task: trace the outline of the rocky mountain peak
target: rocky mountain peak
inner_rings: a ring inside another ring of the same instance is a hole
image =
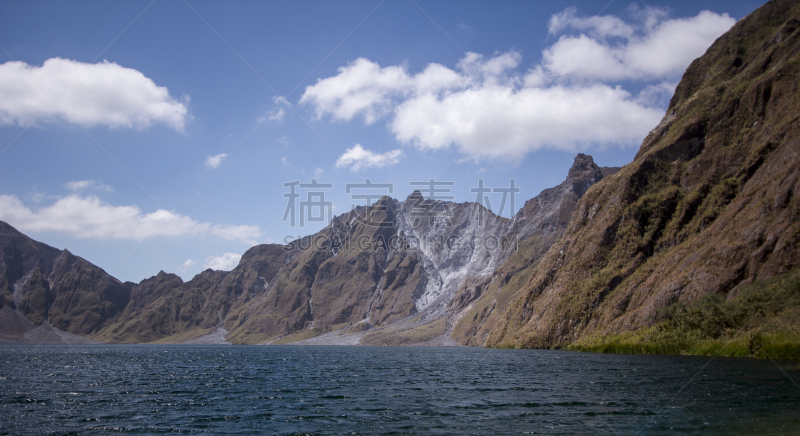
[[[574,162],[568,173],[567,183],[572,185],[572,189],[580,199],[590,186],[602,180],[603,174],[600,167],[598,167],[591,156],[580,153],[575,157]]]

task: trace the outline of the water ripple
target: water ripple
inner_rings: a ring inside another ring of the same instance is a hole
[[[0,435],[77,435],[165,433],[258,435],[262,434],[618,434],[800,434],[800,392],[772,362],[747,359],[715,359],[698,375],[709,359],[680,356],[637,356],[585,354],[555,351],[448,348],[150,346],[45,346],[1,345],[0,350]],[[797,363],[781,362],[782,369],[799,380]]]

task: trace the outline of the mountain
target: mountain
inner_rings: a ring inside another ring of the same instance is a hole
[[[485,280],[510,256],[518,256],[518,246],[534,248],[525,252],[524,259],[537,260],[563,233],[580,197],[595,183],[618,170],[598,167],[590,156],[578,154],[565,182],[527,202],[512,219],[500,217],[477,203],[456,203],[427,200],[416,190],[403,203],[386,196],[368,207],[362,206],[337,217],[324,230],[286,245],[268,244],[253,247],[243,255],[238,266],[230,272],[207,270],[186,282],[176,275],[162,272],[137,284],[122,284],[84,260],[33,241],[4,223],[6,238],[0,240],[5,253],[3,299],[8,318],[22,317],[34,325],[50,322],[57,329],[105,342],[141,343],[146,342],[182,342],[208,336],[236,343],[286,343],[322,336],[323,343],[406,344],[434,341],[451,344],[454,309],[467,300],[463,293],[464,283]],[[79,287],[80,300],[66,300],[64,281],[67,277]]]
[[[553,348],[604,351],[745,355],[776,358],[800,356],[800,109],[800,3],[778,0],[768,3],[737,23],[685,71],[661,123],[650,132],[633,161],[622,168],[599,168],[590,156],[578,155],[564,182],[528,201],[512,219],[499,217],[479,204],[431,201],[416,191],[402,201],[387,197],[334,218],[325,229],[286,245],[268,244],[250,248],[231,272],[206,270],[187,282],[164,271],[138,284],[122,283],[80,258],[29,239],[4,223],[0,223],[0,341],[30,341],[179,342],[255,344],[269,343],[406,345],[410,344]]]
[[[549,219],[550,215],[570,216],[578,198],[590,186],[615,169],[599,169],[590,156],[578,155],[567,180],[558,188],[528,202],[513,219],[498,217],[477,203],[456,203],[425,200],[417,190],[401,203],[386,196],[369,208],[361,207],[334,219],[330,226],[315,235],[287,246],[287,265],[271,280],[265,280],[265,290],[231,313],[224,323],[232,342],[260,342],[277,337],[277,342],[300,340],[337,330],[316,343],[407,344],[436,340],[447,342],[452,326],[451,311],[448,306],[464,282],[488,276],[517,248],[517,242],[541,234],[538,244],[544,251],[565,228],[566,220]]]
[[[580,196],[593,184],[617,170],[597,167],[590,156],[578,155],[565,183],[528,202],[513,219],[499,217],[479,204],[428,201],[416,190],[403,203],[386,196],[370,206],[361,206],[332,220],[324,230],[286,245],[268,244],[253,247],[244,254],[238,266],[229,273],[207,270],[185,284],[176,276],[162,273],[131,288],[131,303],[114,323],[92,338],[114,342],[175,341],[212,333],[233,343],[287,343],[315,338],[320,343],[406,344],[437,340],[456,344],[448,338],[452,325],[450,303],[465,281],[490,276],[503,261],[515,252],[519,242],[535,237],[541,254],[562,234]]]
[[[620,347],[604,349],[658,349],[659,344],[684,341],[715,340],[730,344],[749,342],[740,353],[755,353],[769,334],[776,341],[798,342],[800,327],[797,269],[800,264],[800,101],[800,5],[794,1],[771,1],[736,24],[687,69],[660,124],[647,136],[633,162],[587,190],[569,221],[565,235],[536,263],[520,261],[499,268],[501,282],[520,265],[512,277],[519,276],[504,311],[487,327],[478,311],[487,304],[476,306],[462,317],[470,323],[457,330],[463,343],[491,346],[530,347],[563,347],[572,344],[598,350],[612,343]]]
[[[90,335],[111,324],[125,308],[130,298],[130,288],[101,269],[65,250],[60,250],[32,240],[4,222],[0,222],[0,248],[2,252],[0,259],[0,341],[63,342],[81,342],[86,341],[80,335]]]
[[[229,273],[224,271],[214,271],[209,269],[195,276],[192,280],[185,282],[178,276],[161,272],[157,275],[132,286],[130,302],[113,324],[91,336],[95,340],[118,343],[140,343],[169,339],[168,342],[181,342],[181,339],[207,333],[219,322],[216,315],[217,309],[209,300],[210,293],[219,286]]]
[[[542,191],[537,197],[528,201],[517,215],[518,222],[529,222],[534,224],[524,226],[529,230],[521,235],[518,250],[511,254],[507,261],[498,264],[497,268],[490,274],[470,277],[463,282],[459,291],[450,302],[448,308],[454,314],[453,319],[458,323],[452,335],[454,339],[465,345],[482,346],[488,332],[499,320],[503,316],[510,298],[525,284],[547,250],[562,237],[580,199],[592,185],[618,172],[619,168],[597,167],[590,156],[578,154],[565,182],[556,187]]]

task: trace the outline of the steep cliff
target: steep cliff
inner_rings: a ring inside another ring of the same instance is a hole
[[[578,154],[564,182],[556,187],[544,190],[536,197],[526,202],[515,218],[515,234],[520,242],[517,250],[488,274],[472,276],[463,282],[459,291],[449,303],[448,308],[454,315],[453,319],[458,322],[451,336],[463,345],[482,346],[489,332],[504,314],[510,300],[527,282],[542,257],[552,245],[562,237],[580,199],[590,187],[617,172],[620,168],[598,167],[590,156]]]
[[[800,155],[800,93],[800,5],[793,1],[772,1],[739,22],[687,68],[661,123],[649,134],[633,162],[589,189],[580,201],[564,235],[539,262],[521,273],[529,276],[486,336],[471,332],[460,339],[465,342],[493,346],[557,347],[599,336],[629,332],[658,324],[665,319],[664,309],[704,301],[711,294],[730,301],[751,284],[795,270],[800,264]]]

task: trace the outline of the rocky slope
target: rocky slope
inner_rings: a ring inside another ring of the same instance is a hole
[[[364,344],[404,344],[425,342],[450,334],[453,310],[448,306],[465,281],[475,281],[492,275],[496,268],[516,250],[517,243],[538,235],[537,243],[541,253],[562,233],[579,197],[592,185],[615,170],[598,168],[590,156],[579,155],[567,180],[560,186],[528,202],[513,219],[498,217],[478,204],[431,201],[414,191],[403,203],[385,196],[369,208],[361,207],[333,219],[331,225],[314,235],[285,246],[256,246],[243,256],[242,263],[230,273],[252,277],[241,283],[250,291],[225,294],[235,296],[223,324],[229,333],[225,338],[235,343],[292,342],[328,333],[326,343],[351,343],[354,339],[342,333],[356,335]],[[268,272],[262,270],[267,264],[277,269]]]
[[[178,335],[174,340],[179,343],[184,335],[188,338],[201,334],[209,333],[220,321],[217,314],[219,307],[210,303],[210,293],[218,287],[229,273],[222,271],[207,270],[195,276],[192,280],[185,282],[178,276],[161,272],[157,275],[132,286],[130,302],[115,322],[96,334],[92,335],[93,339],[109,342],[139,343],[156,341]]]
[[[73,342],[82,340],[71,335],[48,333],[54,329],[74,335],[90,335],[113,323],[128,304],[130,296],[130,286],[119,281],[85,260],[72,254],[66,250],[60,250],[32,240],[4,222],[0,222],[0,327],[0,341],[38,341]]]
[[[483,344],[490,329],[496,325],[504,314],[511,297],[525,285],[542,257],[552,245],[562,237],[580,199],[592,185],[616,173],[620,168],[597,167],[590,156],[578,154],[566,180],[559,186],[542,191],[536,198],[529,200],[519,212],[517,218],[518,222],[529,222],[520,236],[519,248],[489,274],[471,276],[463,282],[459,291],[449,303],[448,308],[453,315],[452,319],[458,323],[452,334],[452,338],[465,345],[479,346]]]
[[[590,186],[617,170],[597,167],[590,156],[578,155],[566,181],[527,202],[513,219],[499,217],[478,204],[430,201],[415,190],[403,203],[386,196],[368,208],[363,206],[335,218],[324,230],[285,246],[275,244],[259,245],[247,251],[236,268],[230,272],[206,270],[186,283],[176,275],[163,272],[138,284],[122,284],[80,258],[33,241],[6,225],[1,242],[4,251],[2,300],[9,318],[20,322],[0,324],[0,330],[12,332],[6,340],[25,340],[21,335],[37,325],[51,322],[55,328],[105,342],[183,342],[189,340],[230,341],[234,343],[292,342],[326,334],[324,343],[407,344],[414,343],[455,344],[449,337],[455,319],[453,315],[479,296],[464,283],[486,282],[509,256],[516,255],[520,241],[527,249],[521,257],[533,263],[562,235],[579,199]]]
[[[493,326],[483,328],[478,320],[461,329],[459,338],[466,343],[493,346],[557,347],[594,337],[637,330],[660,322],[662,310],[676,303],[687,304],[712,294],[731,301],[747,284],[792,271],[800,265],[800,119],[800,93],[800,5],[794,1],[771,1],[735,25],[686,70],[662,122],[649,134],[633,162],[588,190],[580,201],[564,235],[539,262],[516,273],[525,279]]]

